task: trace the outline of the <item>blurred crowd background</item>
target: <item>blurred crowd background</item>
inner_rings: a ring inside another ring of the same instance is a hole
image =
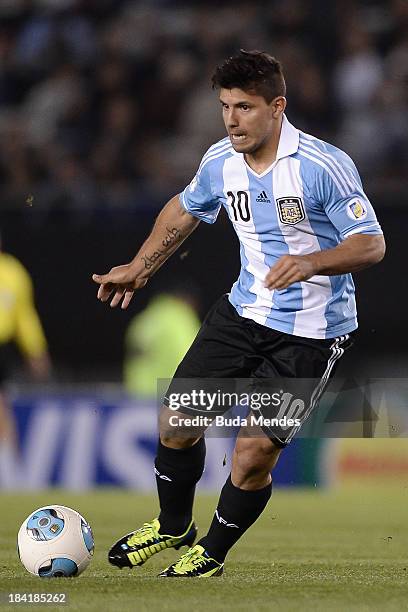
[[[407,0],[253,0],[249,1],[101,0],[0,0],[0,225],[4,250],[17,257],[29,271],[56,375],[66,381],[121,380],[125,336],[132,318],[142,312],[157,294],[183,284],[191,294],[193,280],[199,293],[194,298],[201,318],[220,295],[229,290],[239,271],[238,243],[224,214],[213,227],[202,226],[135,299],[128,311],[113,311],[96,301],[96,288],[90,279],[93,272],[105,272],[115,265],[129,261],[148,233],[158,209],[191,180],[207,147],[225,135],[217,95],[211,88],[210,79],[216,63],[241,48],[266,50],[281,60],[287,78],[288,118],[298,127],[344,148],[356,162],[387,238],[387,257],[381,265],[356,276],[360,317],[360,343],[348,360],[351,374],[406,376],[408,359],[405,329],[407,292],[401,280],[401,258],[407,225],[408,157],[408,5]]]
[[[209,82],[215,63],[240,48],[257,48],[274,54],[283,63],[288,85],[288,117],[295,125],[345,149],[356,160],[371,198],[385,191],[399,197],[407,190],[408,158],[408,3],[404,0],[297,0],[241,1],[103,0],[0,0],[0,158],[1,208],[9,209],[21,208],[32,195],[38,211],[50,213],[64,209],[83,220],[104,211],[155,209],[190,180],[206,147],[224,135],[218,104]]]
[[[405,332],[408,295],[404,262],[408,208],[408,0],[183,0],[0,0],[0,405],[0,487],[36,488],[50,485],[83,489],[96,483],[149,488],[153,485],[151,463],[156,447],[156,415],[144,398],[154,393],[156,376],[170,376],[204,315],[219,296],[228,291],[239,273],[239,247],[231,225],[222,211],[213,227],[204,223],[123,311],[98,302],[92,276],[131,259],[145,238],[160,207],[190,181],[207,147],[225,135],[217,95],[209,84],[216,63],[241,48],[266,50],[282,62],[287,80],[288,118],[299,128],[342,147],[355,159],[386,236],[388,254],[382,263],[355,276],[360,324],[355,348],[342,360],[337,377],[347,376],[346,397],[350,380],[381,377],[378,388],[387,391],[390,406],[384,401],[372,415],[366,395],[361,395],[363,429],[387,437],[406,436],[406,385],[408,370],[408,345]],[[277,482],[311,484],[331,480],[334,463],[356,474],[359,481],[368,475],[377,483],[395,474],[406,477],[406,443],[391,455],[389,446],[362,450],[361,439],[342,455],[335,440],[333,459],[316,439],[307,450],[295,440]],[[220,468],[225,449],[211,447],[204,477],[207,487],[218,489],[225,477]],[[40,386],[28,386],[30,369],[20,367],[26,361]],[[339,425],[338,435],[353,436],[346,422]],[[21,356],[9,352],[11,340],[20,348]],[[32,305],[33,290],[43,333]],[[130,405],[123,388],[138,399]],[[38,340],[31,348],[26,346],[29,336]],[[396,406],[392,421],[386,411]],[[19,445],[25,464],[19,463]]]

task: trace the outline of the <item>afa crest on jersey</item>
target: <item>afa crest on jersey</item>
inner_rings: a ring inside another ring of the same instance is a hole
[[[280,221],[284,224],[288,224],[293,225],[299,223],[305,219],[305,213],[303,203],[301,197],[287,197],[283,198],[278,198],[276,201]]]

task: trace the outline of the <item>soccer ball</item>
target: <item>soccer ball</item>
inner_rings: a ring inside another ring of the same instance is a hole
[[[91,528],[85,519],[76,511],[67,507],[59,505],[51,505],[37,509],[23,522],[18,533],[17,548],[20,559],[25,568],[31,573],[40,577],[68,577],[77,576],[84,571],[89,564],[94,551],[94,540]]]

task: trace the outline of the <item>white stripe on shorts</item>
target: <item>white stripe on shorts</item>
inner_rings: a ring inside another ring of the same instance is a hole
[[[321,379],[312,394],[309,406],[304,416],[303,415],[301,425],[295,427],[284,442],[289,443],[293,437],[308,418],[316,406],[324,391],[330,377],[330,375],[335,364],[343,355],[345,349],[340,346],[346,342],[349,338],[349,333],[344,336],[341,336],[335,339],[330,348],[332,352],[330,356],[325,370]]]

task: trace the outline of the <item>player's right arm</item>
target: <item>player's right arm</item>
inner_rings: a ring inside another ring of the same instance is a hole
[[[126,310],[136,290],[142,288],[161,266],[177,249],[199,224],[199,219],[191,214],[181,205],[178,194],[167,203],[158,216],[150,234],[130,263],[112,268],[108,273],[103,275],[95,274],[91,277],[99,285],[98,297],[102,302],[106,302],[113,296],[110,303],[111,307],[115,307],[122,301],[121,308]]]

